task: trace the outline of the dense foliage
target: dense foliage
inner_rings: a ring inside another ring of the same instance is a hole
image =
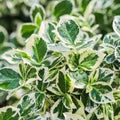
[[[17,0],[8,0],[10,1],[0,0],[0,19],[1,17],[0,26],[0,107],[0,120],[74,120],[120,120],[120,18],[119,14],[120,5],[119,0],[45,0]],[[7,23],[7,16],[11,20]]]

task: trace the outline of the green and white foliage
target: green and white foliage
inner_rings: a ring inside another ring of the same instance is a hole
[[[101,33],[95,34],[99,31],[96,23],[96,14],[103,14],[99,12],[105,8],[106,12],[113,2],[113,0],[102,0],[98,2],[97,0],[80,0],[67,0],[55,1],[55,3],[49,1],[50,5],[53,5],[53,9],[46,5],[47,0],[39,2],[44,3],[45,8],[39,4],[38,0],[34,2],[38,4],[32,4],[33,0],[28,4],[30,12],[30,16],[31,22],[24,23],[19,27],[18,34],[20,42],[25,44],[23,48],[18,47],[7,51],[2,54],[0,60],[8,61],[8,65],[0,67],[0,91],[7,93],[6,101],[8,101],[7,107],[0,108],[0,120],[70,120],[120,120],[120,86],[119,82],[120,74],[120,29],[120,17],[116,16],[113,21],[113,26],[114,32],[104,35],[103,37]],[[8,32],[2,27],[0,27],[0,50],[7,41],[8,39]],[[26,5],[28,1],[26,2],[24,1]]]

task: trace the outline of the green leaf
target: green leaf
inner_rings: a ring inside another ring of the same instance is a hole
[[[35,59],[38,64],[42,64],[41,63],[45,56],[47,51],[47,46],[45,41],[41,38],[39,39],[40,38],[35,38],[34,40],[34,44],[33,48],[34,54],[33,58]]]
[[[41,20],[42,18],[42,21],[45,17],[45,12],[44,8],[40,5],[38,4],[34,4],[30,11],[30,16],[32,21],[37,21],[38,19]],[[35,22],[38,24],[39,26],[39,22]]]
[[[36,102],[35,105],[36,109],[40,109],[44,106],[45,98],[45,93],[41,92],[36,92],[35,95]]]
[[[45,94],[42,92],[34,92],[36,93],[27,94],[24,96],[23,97],[20,101],[17,107],[18,108],[20,109],[20,115],[23,116],[29,116],[29,114],[31,114],[40,109],[43,107],[45,99]]]
[[[73,18],[70,17],[72,16],[63,16],[65,17],[61,17],[60,20],[60,21],[57,26],[57,30],[58,36],[62,42],[63,42],[69,45],[69,44],[74,46],[77,39],[77,37],[79,33],[79,28],[77,24],[73,19]]]
[[[37,80],[36,83],[38,90],[43,91],[43,92],[47,89],[48,85],[48,82],[45,82],[41,80]]]
[[[68,55],[66,59],[67,59],[68,65],[70,69],[70,70],[75,71],[78,69],[79,62],[80,56],[80,54],[74,53],[69,55]],[[66,56],[65,55],[65,57],[66,57]]]
[[[35,31],[36,27],[37,28],[35,24],[29,23],[26,23],[22,24],[22,25],[20,29],[20,33],[22,37],[26,39],[32,35]]]
[[[5,28],[1,26],[0,27],[0,44],[1,44],[6,40],[8,39],[8,34]]]
[[[33,93],[31,94],[27,94],[24,96],[23,97],[20,101],[17,107],[18,108],[20,109],[20,115],[23,116],[27,116],[34,111],[35,107],[35,102],[36,98],[35,100],[35,94]]]
[[[110,33],[106,35],[105,36],[103,39],[103,44],[104,44],[109,47],[114,47],[115,46],[115,42],[118,41],[119,37],[116,33]]]
[[[19,66],[20,72],[23,80],[25,81],[31,78],[35,78],[36,76],[36,69],[31,66],[28,64],[20,63]]]
[[[64,73],[60,71],[59,73],[58,80],[57,84],[60,90],[64,93],[70,92],[73,91],[74,87],[74,83],[73,80],[71,80],[69,76],[64,74]]]
[[[119,37],[120,35],[120,16],[115,16],[114,20],[113,21],[113,28],[115,32]]]
[[[75,71],[69,71],[69,74],[71,78],[75,80],[75,88],[77,88],[82,89],[86,87],[84,86],[86,86],[88,82],[88,78],[87,74],[83,71],[82,70],[79,70]]]
[[[39,30],[39,35],[48,43],[54,43],[55,42],[55,38],[56,36],[54,30],[55,32],[55,25],[49,22],[45,21],[44,20],[41,24],[40,31]]]
[[[105,58],[105,62],[108,64],[110,64],[114,63],[116,59],[114,54],[108,54]]]
[[[70,14],[72,12],[72,8],[73,6],[71,1],[69,0],[63,0],[59,2],[55,5],[53,12],[54,16],[58,19],[59,19],[59,17],[66,14]]]
[[[65,108],[70,109],[72,109],[73,103],[70,95],[69,94],[65,94],[63,98],[62,99],[63,105],[64,103]]]
[[[98,82],[104,82],[110,84],[112,83],[115,76],[115,75],[114,71],[111,70],[107,68],[99,68],[95,70],[91,73],[90,77],[90,81],[91,83]]]
[[[115,58],[119,60],[120,62],[120,46],[119,46],[115,48]]]
[[[52,119],[56,119],[57,120],[59,118],[63,119],[64,118],[63,113],[68,111],[64,106],[62,102],[62,100],[58,99],[54,104],[51,109],[51,117]]]
[[[104,104],[108,103],[115,102],[113,95],[112,89],[109,85],[105,84],[101,83],[103,84],[99,83],[97,83],[91,86],[93,87],[90,93],[89,94],[91,100],[96,103],[100,104]]]
[[[19,115],[19,109],[9,106],[1,108],[0,109],[0,120],[19,120],[20,116]]]
[[[81,56],[79,62],[79,68],[84,69],[82,70],[90,71],[98,67],[99,67],[99,66],[102,62],[105,55],[103,54],[105,53],[95,51],[93,50],[87,50],[83,51],[80,55]]]
[[[4,68],[0,70],[0,89],[9,90],[11,90],[17,88],[19,85],[19,81],[21,80],[21,76],[19,75],[20,74],[15,71],[9,68]]]

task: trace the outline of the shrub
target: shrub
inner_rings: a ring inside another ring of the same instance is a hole
[[[50,2],[46,9],[40,4],[34,4],[30,10],[30,22],[21,24],[18,30],[15,38],[21,42],[24,47],[20,48],[20,45],[17,49],[13,43],[6,50],[1,52],[0,87],[1,93],[4,93],[4,97],[10,102],[4,107],[0,108],[0,120],[8,120],[6,119],[15,120],[63,120],[61,119],[69,120],[120,120],[120,93],[119,82],[120,46],[120,15],[113,18],[113,28],[114,32],[106,34],[102,38],[102,30],[98,28],[99,23],[95,22],[96,12],[104,10],[102,11],[108,10],[113,2],[113,0],[97,2],[96,0],[88,1],[85,2],[81,0],[81,4],[78,0],[69,1],[71,0],[61,0],[63,1]],[[5,28],[1,27],[0,30],[1,42],[2,48],[5,48],[5,43],[8,43],[8,34]],[[49,5],[54,5],[51,15]],[[91,9],[95,4],[96,6],[92,11]],[[79,9],[80,5],[82,9]],[[5,100],[1,100],[2,103]],[[13,44],[14,48],[12,49]]]

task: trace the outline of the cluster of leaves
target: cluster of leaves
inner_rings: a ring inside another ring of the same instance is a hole
[[[0,108],[0,120],[12,119],[19,120],[66,120],[120,120],[120,89],[119,85],[120,69],[119,67],[120,63],[120,16],[116,16],[113,21],[113,26],[114,32],[108,34],[104,36],[103,41],[100,34],[96,34],[99,32],[97,22],[95,21],[96,13],[102,9],[106,10],[110,7],[114,0],[102,0],[99,2],[96,0],[88,1],[90,0],[81,0],[81,2],[78,0],[63,0],[61,1],[54,1],[50,2],[53,6],[53,2],[54,2],[54,7],[52,11],[53,15],[54,16],[50,16],[49,10],[52,9],[48,7],[48,12],[45,12],[45,9],[39,4],[34,4],[30,10],[30,16],[31,22],[27,23],[23,23],[20,27],[18,33],[19,38],[25,46],[21,49],[13,49],[7,48],[7,51],[3,54],[1,54],[1,59],[9,63],[6,67],[1,67],[0,72],[0,90],[8,94],[6,98],[8,100],[13,98],[17,100],[11,104],[6,107]],[[1,26],[0,31],[2,50],[8,38],[7,31]],[[90,7],[95,5],[97,6],[93,9]]]

